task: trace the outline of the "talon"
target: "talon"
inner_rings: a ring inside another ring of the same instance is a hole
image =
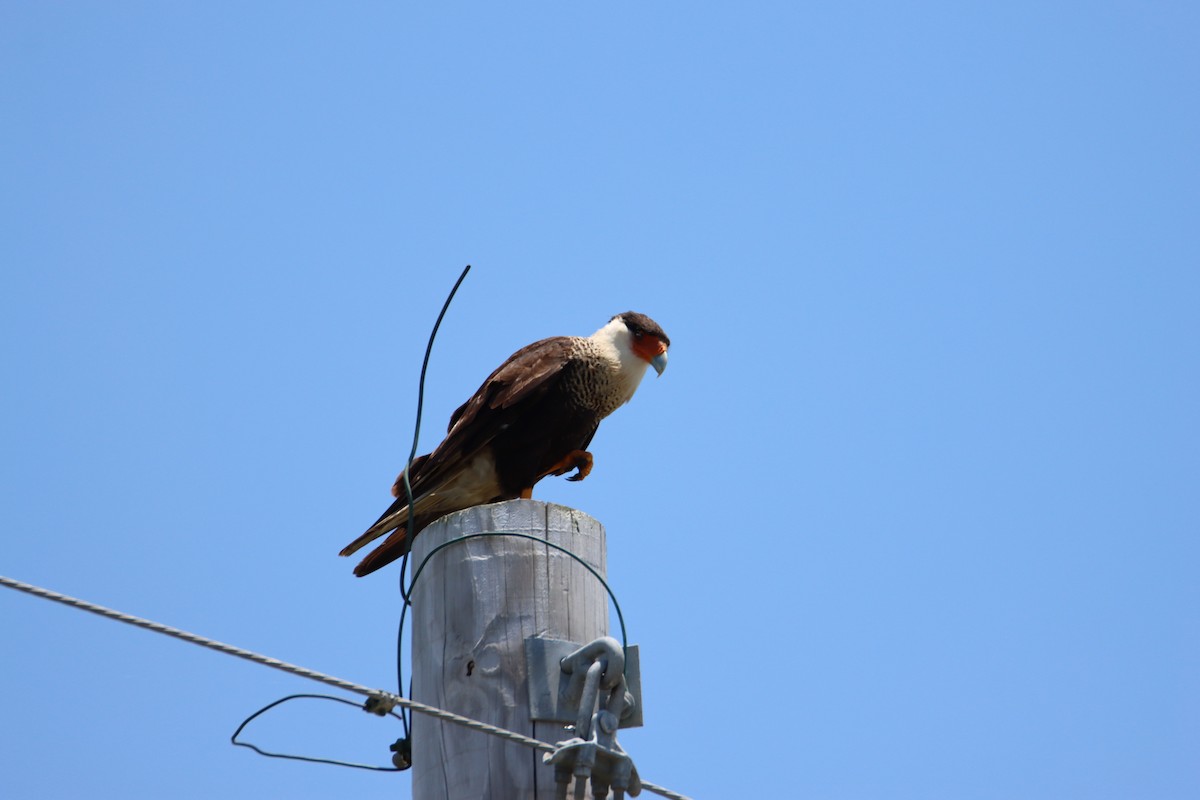
[[[566,474],[573,469],[577,470],[576,474],[566,478],[570,481],[580,481],[586,478],[592,470],[594,461],[591,453],[584,450],[577,450],[572,452],[545,474],[559,476]]]
[[[573,464],[577,470],[576,474],[567,478],[570,481],[581,481],[587,477],[592,470],[594,461],[591,453],[586,451],[577,451],[578,455]]]

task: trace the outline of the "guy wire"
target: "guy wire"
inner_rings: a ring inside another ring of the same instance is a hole
[[[363,695],[375,701],[377,705],[388,710],[395,706],[402,707],[545,752],[553,752],[555,748],[550,744],[525,735],[386,692],[293,664],[183,630],[0,575],[0,585],[32,595],[93,613],[104,617],[166,635],[308,679],[324,683],[351,693]],[[674,800],[689,800],[685,796],[643,780],[641,788]]]

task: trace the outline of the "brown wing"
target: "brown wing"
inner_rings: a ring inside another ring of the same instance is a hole
[[[468,414],[477,414],[481,407],[497,408],[510,406],[534,392],[544,393],[553,381],[562,375],[563,368],[569,360],[575,341],[574,337],[551,337],[531,344],[519,350],[511,356],[487,378],[476,393],[452,414],[447,430],[448,434],[452,432],[456,424]]]
[[[410,477],[415,495],[435,487],[473,456],[507,426],[521,416],[523,405],[532,404],[556,387],[571,357],[575,339],[570,337],[553,337],[530,344],[512,355],[486,379],[474,395],[452,414],[447,436]]]

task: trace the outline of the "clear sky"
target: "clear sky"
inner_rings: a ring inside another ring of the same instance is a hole
[[[0,282],[2,573],[368,684],[391,689],[398,596],[394,569],[359,581],[336,552],[378,516],[411,443],[421,353],[440,304],[464,263],[475,265],[444,322],[430,370],[423,447],[432,446],[451,412],[506,355],[538,337],[589,333],[628,308],[651,314],[673,338],[670,367],[600,428],[588,481],[545,480],[536,495],[587,511],[608,526],[610,578],[642,656],[646,728],[621,734],[645,778],[701,798],[1198,798],[1200,785],[1200,6],[1179,2],[1035,3],[5,3],[0,9]],[[239,721],[267,701],[320,686],[13,592],[0,590],[0,793],[7,797],[409,797],[409,778],[262,759],[227,742]],[[384,763],[399,726],[331,705],[286,709],[254,734],[264,747]]]

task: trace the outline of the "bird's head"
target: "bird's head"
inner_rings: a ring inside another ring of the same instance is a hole
[[[660,326],[646,315],[630,311],[613,317],[609,324],[621,323],[627,332],[629,346],[634,355],[646,362],[655,369],[657,374],[661,376],[667,365],[667,352],[670,345],[670,339]]]

